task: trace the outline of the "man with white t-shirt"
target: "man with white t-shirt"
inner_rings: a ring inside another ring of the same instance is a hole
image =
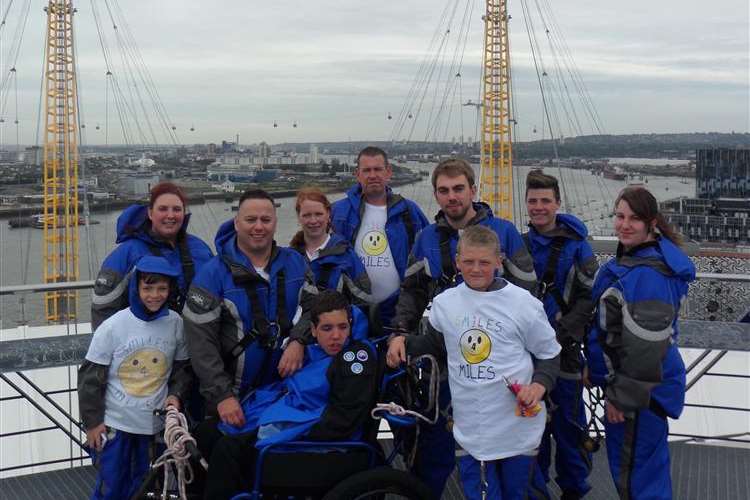
[[[393,173],[385,152],[379,148],[370,146],[363,149],[358,156],[355,174],[358,184],[348,191],[345,198],[332,205],[332,222],[333,230],[354,245],[356,253],[362,260],[371,282],[373,300],[380,305],[380,315],[384,325],[389,326],[399,294],[400,286],[406,272],[408,257],[418,232],[428,225],[428,221],[416,203],[392,192],[388,185]]]

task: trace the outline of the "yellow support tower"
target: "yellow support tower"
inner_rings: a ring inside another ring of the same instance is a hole
[[[43,181],[44,197],[43,227],[44,233],[43,276],[45,283],[77,281],[79,277],[78,195],[77,97],[73,36],[73,15],[75,11],[70,0],[50,0],[45,10],[47,14],[47,35],[45,55],[45,118],[44,171]],[[77,294],[73,291],[58,291],[45,293],[45,309],[46,319],[51,322],[63,322],[76,319]]]
[[[483,62],[483,104],[480,188],[479,193],[480,199],[490,205],[495,215],[513,221],[512,148],[510,122],[510,58],[508,34],[507,0],[487,0],[485,17],[485,36]]]

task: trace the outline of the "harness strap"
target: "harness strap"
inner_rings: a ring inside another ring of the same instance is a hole
[[[276,304],[276,314],[270,316],[275,317],[274,321],[269,320],[258,293],[257,287],[267,284],[269,293],[269,307],[270,305],[270,296],[272,285],[258,276],[239,283],[235,282],[244,288],[250,305],[252,316],[252,324],[250,329],[230,350],[230,354],[235,358],[240,356],[252,342],[258,341],[261,347],[268,349],[273,349],[277,347],[281,339],[288,336],[292,326],[286,313],[285,298],[285,277],[283,269],[276,276],[277,299]]]
[[[441,264],[441,276],[439,280],[439,289],[437,293],[447,288],[453,287],[456,281],[457,271],[451,251],[451,240],[456,231],[451,228],[440,227],[438,230],[440,240],[439,244]]]
[[[552,296],[564,316],[571,309],[565,301],[560,291],[555,284],[555,276],[559,260],[567,238],[561,236],[553,237],[550,247],[550,252],[543,275],[539,280],[534,295],[541,300],[548,294]],[[529,233],[523,233],[522,238],[529,253],[533,255]]]
[[[407,204],[406,210],[402,214],[402,221],[405,227],[407,233],[409,249],[413,247],[416,235],[416,233],[413,220],[412,219],[410,211]]]
[[[541,289],[541,294],[540,298],[547,294],[551,295],[564,315],[568,313],[570,309],[569,305],[565,301],[560,291],[555,284],[555,276],[560,256],[563,248],[565,244],[566,238],[558,236],[552,240],[551,248],[546,267],[543,276],[538,285]]]

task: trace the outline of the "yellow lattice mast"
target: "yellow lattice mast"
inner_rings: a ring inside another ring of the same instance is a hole
[[[479,195],[481,200],[489,204],[495,215],[513,221],[512,151],[510,121],[510,56],[508,38],[507,0],[486,0],[484,53],[483,58],[483,84],[481,162],[480,187]]]
[[[43,278],[46,283],[77,281],[79,276],[78,197],[77,95],[74,57],[73,32],[73,15],[75,11],[70,0],[50,0],[47,7],[47,37],[45,55],[45,130],[43,186],[44,190],[44,210],[43,214],[44,244]],[[77,296],[73,291],[54,291],[45,293],[45,314],[48,321],[60,322],[75,319]]]

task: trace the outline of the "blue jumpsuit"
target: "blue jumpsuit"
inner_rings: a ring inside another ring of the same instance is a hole
[[[311,298],[318,293],[304,257],[294,250],[273,245],[270,261],[265,269],[268,279],[258,274],[247,257],[237,246],[233,220],[229,220],[219,228],[215,241],[218,255],[209,261],[196,276],[189,291],[183,314],[185,322],[185,334],[194,370],[200,381],[200,390],[207,403],[207,413],[213,413],[218,403],[231,396],[241,396],[255,387],[278,380],[277,364],[281,356],[280,343],[286,337],[306,343],[309,333],[308,311]]]
[[[92,298],[92,330],[96,329],[100,323],[116,312],[128,307],[128,296],[127,292],[128,278],[136,262],[142,257],[148,255],[156,255],[164,257],[174,268],[180,271],[178,278],[179,293],[173,306],[180,313],[190,284],[186,278],[186,264],[192,263],[192,271],[195,276],[213,255],[208,245],[199,238],[187,233],[190,214],[185,216],[176,246],[159,239],[151,230],[150,221],[147,216],[148,207],[144,205],[131,205],[122,212],[117,221],[117,246],[105,259],[95,281],[94,294]]]
[[[551,400],[551,419],[543,436],[538,457],[541,475],[535,482],[536,490],[545,491],[551,462],[551,437],[554,436],[556,445],[555,464],[557,475],[555,479],[566,499],[581,498],[591,489],[587,479],[591,469],[591,454],[584,451],[581,446],[587,424],[582,392],[582,373],[583,363],[581,347],[593,310],[591,290],[598,265],[592,250],[586,239],[588,233],[584,224],[574,216],[560,213],[556,218],[556,228],[544,234],[539,233],[532,225],[525,238],[534,261],[535,271],[541,283],[536,294],[543,303],[546,314],[557,335],[558,341],[562,347],[561,360],[561,372],[554,389],[549,396]]]
[[[592,383],[603,388],[607,401],[625,414],[625,423],[612,424],[605,420],[608,459],[611,473],[621,498],[659,500],[672,498],[669,458],[667,417],[678,419],[683,409],[686,377],[685,367],[676,344],[678,334],[677,323],[681,303],[688,293],[688,285],[695,277],[695,268],[691,260],[672,241],[659,236],[656,241],[644,243],[624,252],[620,246],[616,257],[605,264],[597,275],[593,290],[596,308],[593,326],[588,335],[587,358]]]

